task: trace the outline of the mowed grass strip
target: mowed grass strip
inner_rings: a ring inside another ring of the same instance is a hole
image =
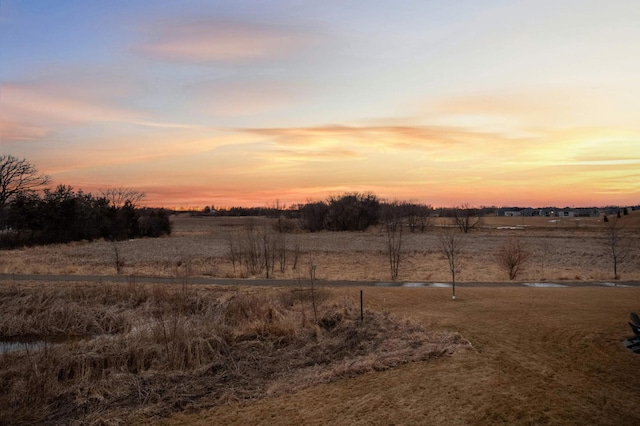
[[[464,288],[458,292],[456,301],[451,301],[450,289],[426,288],[367,288],[364,293],[365,304],[373,309],[384,309],[398,316],[416,319],[429,329],[445,329],[458,332],[470,340],[476,350],[459,353],[450,358],[407,364],[391,370],[372,373],[306,389],[296,393],[266,399],[253,403],[231,404],[193,415],[177,414],[166,425],[240,424],[465,424],[476,425],[499,424],[570,424],[625,425],[640,424],[640,385],[636,377],[640,368],[640,356],[623,348],[622,340],[632,333],[627,324],[629,311],[640,311],[640,288],[494,288]],[[354,290],[344,289],[343,293],[353,296]]]

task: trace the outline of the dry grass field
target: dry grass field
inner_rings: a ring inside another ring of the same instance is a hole
[[[258,278],[262,274],[249,274],[240,267],[233,268],[229,258],[230,242],[237,244],[243,237],[248,223],[260,230],[273,228],[274,220],[262,218],[232,218],[192,217],[186,213],[172,217],[174,232],[169,238],[143,239],[113,243],[102,241],[76,243],[19,249],[0,253],[0,273],[19,274],[49,274],[116,275],[115,249],[123,260],[122,273],[127,275],[172,277],[185,275],[230,278]],[[531,255],[518,281],[610,281],[614,279],[611,260],[603,243],[602,220],[593,218],[506,218],[486,217],[480,230],[466,235],[462,257],[462,270],[456,279],[468,282],[508,282],[507,274],[497,266],[496,253],[507,238],[518,238]],[[320,233],[295,233],[285,234],[289,265],[283,273],[276,268],[273,278],[307,279],[309,262],[316,264],[316,278],[325,280],[388,281],[390,276],[386,234],[380,229],[374,228],[366,232]],[[437,234],[445,219],[440,218],[427,233],[404,233],[398,281],[421,281],[441,282],[451,280],[445,256],[441,253]],[[620,266],[619,276],[623,281],[640,280],[640,210],[622,218],[628,237],[624,244],[628,251],[627,259]],[[293,250],[298,247],[298,268],[293,269]],[[497,229],[502,227],[515,227],[523,229]]]
[[[560,288],[497,287],[461,287],[454,302],[448,288],[364,288],[365,324],[357,322],[358,288],[320,288],[319,314],[323,327],[312,326],[310,298],[291,303],[295,291],[275,288],[83,283],[1,282],[2,335],[40,328],[53,332],[67,328],[80,335],[95,334],[95,338],[71,343],[69,347],[52,345],[28,352],[0,355],[3,388],[0,415],[3,424],[49,423],[198,425],[213,424],[532,424],[558,424],[631,425],[640,423],[640,395],[637,378],[640,356],[625,349],[621,341],[631,333],[626,323],[629,311],[640,311],[640,287],[582,287]],[[296,316],[291,320],[283,306],[293,306]],[[336,313],[342,313],[342,322],[332,329]],[[304,305],[307,320],[299,316]]]
[[[326,290],[298,287],[283,289],[151,284],[65,283],[49,286],[37,282],[9,281],[0,285],[0,424],[123,424],[156,422],[176,412],[186,410],[193,412],[234,402],[257,400],[375,371],[383,371],[406,363],[438,359],[470,348],[470,344],[458,334],[444,330],[429,330],[416,322],[369,309],[360,311],[352,298],[336,297]],[[6,350],[6,340],[12,341],[12,350]]]
[[[274,273],[274,278],[300,278],[300,286],[285,289],[236,286],[188,286],[190,276],[245,278],[240,266],[234,271],[229,258],[229,244],[244,234],[248,219],[175,216],[172,237],[111,243],[99,241],[0,252],[0,273],[115,275],[115,249],[124,260],[122,273],[130,277],[126,284],[92,283],[69,284],[13,281],[10,277],[0,281],[3,336],[64,334],[63,329],[90,340],[73,344],[74,356],[68,357],[54,344],[29,355],[1,355],[3,387],[14,386],[2,404],[0,423],[28,423],[35,410],[15,421],[25,401],[33,406],[55,400],[46,422],[56,423],[55,414],[68,413],[62,423],[77,421],[99,424],[160,423],[173,425],[210,424],[532,424],[640,424],[639,356],[623,348],[622,340],[632,333],[626,322],[630,311],[640,311],[640,286],[541,288],[499,286],[508,279],[495,260],[500,245],[508,238],[518,238],[532,255],[519,282],[611,282],[614,275],[603,245],[602,222],[594,219],[551,221],[547,218],[485,218],[482,229],[466,237],[460,281],[499,283],[490,287],[460,287],[453,302],[450,288],[364,287],[365,326],[357,325],[359,287],[323,287],[322,280],[390,281],[385,235],[379,228],[359,233],[287,233],[288,248],[299,247],[299,268]],[[437,231],[444,223],[439,222],[426,234],[405,233],[399,281],[449,281],[446,258],[439,252]],[[621,266],[621,283],[640,280],[639,213],[633,212],[625,220],[627,258]],[[318,316],[324,326],[313,325],[308,282],[310,262],[316,266],[320,297]],[[180,277],[177,286],[136,284],[135,276]],[[61,400],[28,390],[33,385],[42,392],[55,388],[65,397]],[[256,229],[272,229],[272,219],[250,219]],[[84,401],[92,411],[84,419],[78,410]],[[20,362],[25,363],[30,379],[20,379]],[[51,371],[45,368],[46,360],[58,360]],[[285,357],[281,347],[290,347],[292,358]]]

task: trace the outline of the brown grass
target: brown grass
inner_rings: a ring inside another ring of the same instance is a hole
[[[483,219],[484,228],[468,235],[462,259],[462,272],[456,277],[461,281],[503,282],[508,280],[496,261],[496,255],[505,240],[513,238],[520,240],[530,253],[526,270],[518,277],[520,281],[560,280],[607,281],[613,279],[613,268],[603,245],[602,222],[594,218],[561,219],[555,218],[503,218],[489,217]],[[173,217],[174,233],[171,237],[120,242],[118,248],[123,260],[123,274],[173,277],[187,274],[208,277],[246,277],[246,272],[239,267],[234,271],[228,256],[230,238],[239,238],[249,221],[256,226],[272,227],[274,220],[262,218],[217,218],[180,215]],[[290,265],[283,274],[276,268],[273,278],[308,279],[308,265],[311,260],[317,265],[316,276],[322,280],[359,280],[386,281],[390,280],[386,235],[381,229],[373,228],[366,232],[291,234],[287,239],[290,251],[297,243],[301,251],[299,268],[295,270]],[[0,273],[116,275],[116,266],[113,246],[110,242],[97,241],[12,250],[0,258]],[[446,258],[440,252],[436,231],[423,234],[406,232],[403,236],[403,244],[398,281],[446,281],[450,279]],[[629,257],[621,266],[621,280],[640,280],[640,211],[621,217],[631,235],[628,241],[631,246]],[[527,229],[518,230],[496,229],[501,226],[523,226]],[[446,219],[438,219],[436,226],[445,225]]]
[[[429,329],[455,330],[470,340],[476,350],[458,354],[452,358],[407,364],[392,370],[350,378],[251,403],[234,403],[194,415],[176,414],[167,425],[238,424],[270,425],[279,424],[334,424],[365,425],[412,424],[473,425],[501,424],[560,425],[568,424],[623,425],[640,424],[640,394],[637,387],[637,373],[640,366],[640,357],[625,349],[621,342],[631,332],[626,323],[630,311],[640,310],[640,289],[636,288],[461,288],[456,301],[450,301],[450,289],[426,288],[373,288],[365,290],[365,303],[373,309],[387,308],[393,315],[413,317]]]
[[[129,424],[133,421],[148,422],[182,410],[199,410],[229,403],[246,401],[293,392],[315,385],[374,371],[382,371],[405,363],[437,358],[468,347],[469,343],[457,334],[444,331],[429,331],[414,323],[368,310],[362,323],[358,311],[350,299],[335,299],[326,289],[314,295],[318,308],[318,324],[311,321],[311,296],[308,289],[300,288],[286,290],[222,289],[211,287],[84,284],[43,287],[27,283],[6,283],[0,287],[0,338],[27,337],[45,339],[75,338],[65,343],[51,344],[0,355],[0,424],[73,423]]]
[[[46,345],[27,354],[0,355],[0,423],[69,422],[76,418],[86,423],[151,423],[176,412],[199,413],[175,415],[170,424],[640,424],[640,398],[635,381],[640,358],[624,349],[620,341],[630,333],[626,321],[630,311],[640,311],[640,288],[460,288],[453,303],[449,288],[365,288],[365,305],[369,310],[364,326],[358,325],[354,289],[334,289],[324,293],[320,326],[311,324],[313,316],[308,291],[277,293],[265,288],[198,288],[186,285],[190,276],[238,277],[227,258],[228,239],[243,230],[245,218],[193,218],[185,215],[174,217],[175,234],[167,238],[137,240],[118,243],[130,284],[1,283],[0,330],[3,336],[74,338],[70,345]],[[483,229],[468,236],[460,281],[507,281],[496,261],[496,253],[507,238],[519,238],[531,254],[520,281],[612,280],[612,268],[602,246],[601,222],[595,219],[485,218]],[[301,245],[302,266],[275,274],[275,278],[308,278],[308,263],[314,262],[318,279],[389,281],[385,234],[376,228],[362,233],[291,234]],[[116,273],[113,245],[99,241],[13,250],[0,256],[0,273],[20,273],[112,275]],[[447,262],[438,247],[436,232],[404,234],[399,281],[449,281]],[[621,268],[622,280],[640,280],[640,211],[623,217],[630,235],[630,255]],[[135,284],[135,275],[182,277],[185,285],[172,287]],[[459,334],[470,340],[476,350],[423,362],[404,363],[429,358],[450,347],[466,347]],[[497,227],[525,225],[525,229],[504,230]],[[270,226],[268,218],[256,222]]]

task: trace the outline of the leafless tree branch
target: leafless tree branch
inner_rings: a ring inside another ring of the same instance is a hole
[[[123,187],[115,187],[102,190],[100,194],[110,202],[111,206],[118,208],[122,207],[127,201],[134,207],[143,199],[146,197],[146,193],[131,188]]]
[[[35,190],[49,183],[51,179],[46,175],[40,174],[35,166],[25,159],[21,159],[11,155],[0,155],[0,210],[2,210],[12,197],[22,192]]]

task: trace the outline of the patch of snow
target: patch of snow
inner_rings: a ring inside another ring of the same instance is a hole
[[[403,287],[423,287],[427,285],[428,284],[417,282],[407,282],[402,284]]]
[[[452,285],[448,283],[430,283],[429,286],[432,287],[445,288],[452,287]]]
[[[536,283],[524,283],[523,285],[528,287],[545,288],[565,288],[569,286],[555,283],[542,283],[538,282]]]
[[[614,283],[608,282],[604,283],[598,283],[598,285],[600,285],[610,287],[630,287],[627,285]]]

